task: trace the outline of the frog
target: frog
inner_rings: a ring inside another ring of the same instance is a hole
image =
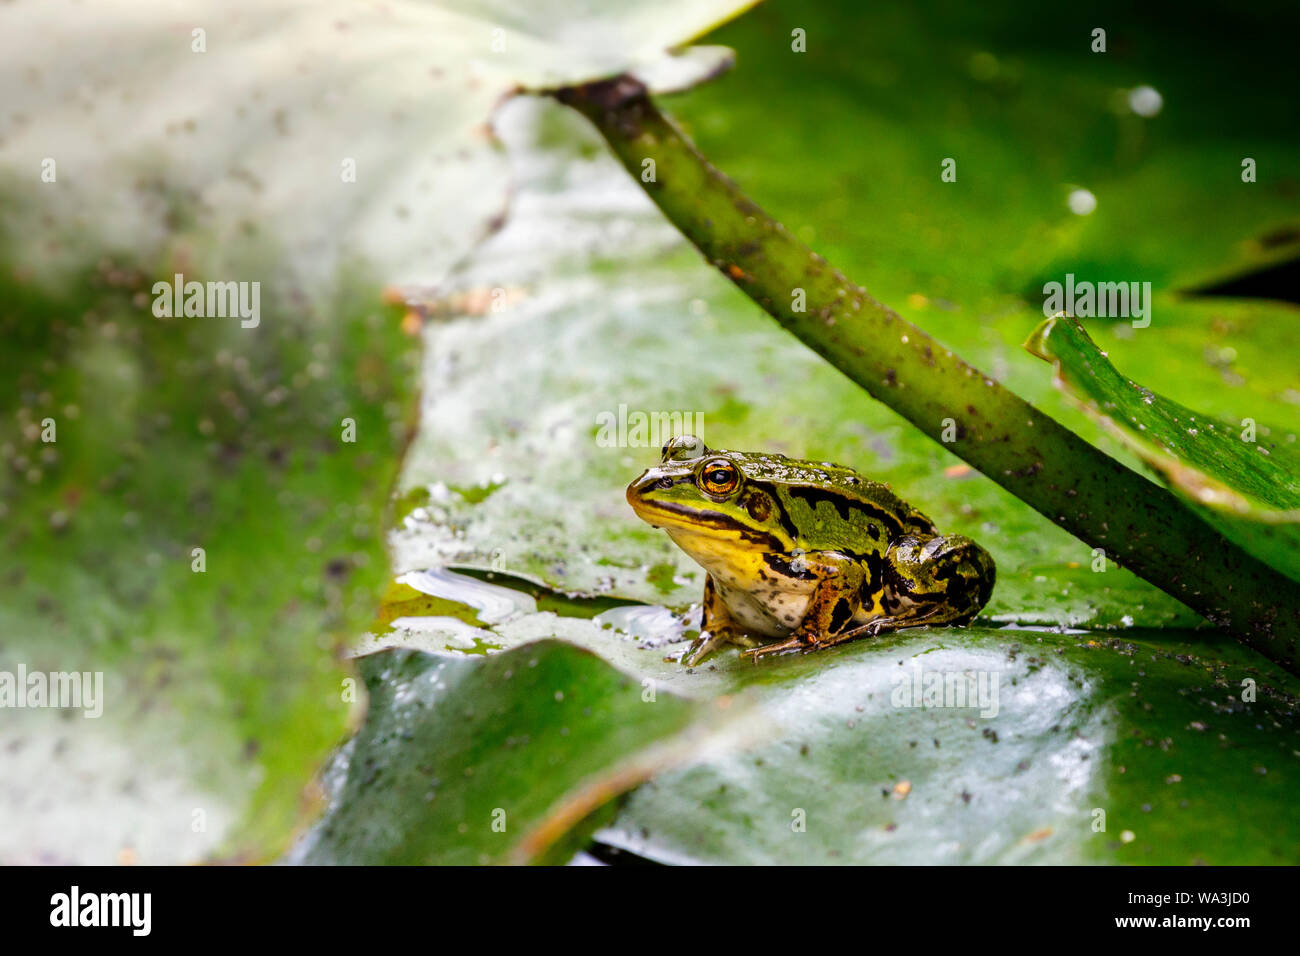
[[[700,631],[680,659],[693,668],[730,644],[754,661],[773,655],[821,650],[855,639],[915,626],[968,625],[990,600],[997,574],[993,557],[969,536],[940,534],[932,521],[887,486],[842,465],[789,458],[781,454],[711,449],[695,436],[682,434],[663,444],[659,462],[628,484],[625,498],[638,518],[659,529],[706,571]]]

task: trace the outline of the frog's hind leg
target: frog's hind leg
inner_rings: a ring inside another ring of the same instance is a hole
[[[760,657],[797,650],[810,650],[841,643],[860,607],[860,595],[865,576],[860,563],[838,551],[808,552],[802,556],[803,573],[816,576],[817,583],[800,624],[785,642],[768,644],[743,652],[742,656],[748,656],[757,661]]]
[[[986,604],[992,592],[996,572],[992,557],[978,544],[965,536],[951,535],[926,538],[908,536],[896,541],[887,554],[884,571],[885,588],[881,603],[885,615],[865,625],[874,632],[921,625],[967,625]]]

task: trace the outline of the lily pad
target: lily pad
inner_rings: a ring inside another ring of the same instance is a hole
[[[1192,502],[1200,514],[1235,542],[1300,581],[1300,445],[1294,432],[1273,429],[1250,418],[1236,423],[1213,418],[1156,393],[1119,373],[1077,320],[1061,314],[1044,322],[1025,344],[1029,351],[1054,365],[1054,383],[1158,472],[1165,482]]]
[[[543,641],[487,658],[469,659],[402,650],[372,654],[360,662],[371,695],[367,721],[326,775],[336,783],[329,810],[289,857],[290,862],[309,864],[466,864],[534,861],[576,851],[594,826],[593,816],[627,789],[694,752],[696,740],[687,729],[706,712],[722,710],[653,691],[587,652],[558,641]]]
[[[340,648],[370,621],[389,575],[383,537],[388,497],[414,424],[419,318],[392,305],[391,283],[437,281],[490,227],[505,205],[508,173],[486,124],[494,105],[513,90],[643,67],[745,4],[602,5],[581,11],[583,29],[551,6],[484,14],[453,3],[225,2],[95,5],[19,1],[0,9],[0,81],[7,93],[0,131],[0,409],[0,511],[5,545],[0,549],[0,671],[101,675],[103,716],[83,720],[81,708],[6,709],[0,742],[12,765],[0,789],[1,859],[10,862],[169,862],[274,858],[314,808],[310,777],[348,729],[356,696]],[[197,315],[163,308],[178,274],[187,282],[236,284],[249,314],[207,291]],[[695,61],[692,73],[719,62],[716,51]]]
[[[553,637],[589,649],[644,686],[703,703],[744,699],[749,703],[751,736],[653,775],[597,835],[599,841],[666,863],[1004,863],[1021,862],[1292,863],[1300,842],[1300,818],[1287,795],[1300,773],[1300,681],[1218,632],[1132,629],[1122,633],[1011,628],[911,629],[802,656],[785,656],[754,665],[729,650],[692,669],[680,664],[691,621],[666,621],[608,612],[591,621],[522,608],[479,628],[495,654],[516,656]],[[455,632],[414,618],[365,642],[362,650],[420,648],[442,655],[460,655]],[[470,595],[464,577],[446,574],[420,583],[446,602]]]
[[[0,548],[0,671],[97,673],[103,685],[100,717],[84,720],[80,709],[8,710],[0,730],[12,770],[0,785],[0,816],[25,823],[3,828],[0,857],[12,862],[159,862],[221,857],[252,860],[283,844],[306,808],[302,789],[330,747],[347,731],[350,707],[336,650],[369,621],[388,572],[382,532],[387,499],[412,422],[416,339],[401,333],[398,312],[377,302],[372,285],[361,281],[311,305],[267,293],[257,330],[218,318],[161,320],[148,313],[148,274],[123,255],[51,292],[5,273],[0,278],[0,326],[5,337],[0,405],[5,411],[0,499],[5,547]]]
[[[1178,639],[1170,632],[1133,632],[1120,639],[1100,635],[972,630],[918,629],[732,672],[737,683],[747,686],[770,725],[780,728],[767,743],[663,774],[633,793],[615,821],[596,835],[598,840],[660,862],[741,864],[1036,863],[1294,864],[1300,857],[1300,815],[1287,795],[1300,778],[1298,680],[1228,642]]]
[[[276,243],[284,254],[279,265],[315,279],[330,278],[337,269],[372,269],[388,283],[437,281],[504,212],[509,181],[487,124],[497,103],[516,90],[577,83],[663,62],[671,49],[750,6],[746,0],[665,3],[517,4],[412,0],[363,7],[346,0],[304,4],[279,0],[202,0],[179,13],[165,0],[87,7],[70,0],[18,0],[0,12],[0,77],[10,108],[0,125],[0,173],[9,178],[3,225],[24,235],[24,264],[46,271],[54,262],[77,266],[108,244],[137,249],[177,230],[201,233],[201,255],[192,270],[230,268],[224,252],[255,237]]]
[[[949,0],[928,0],[895,7],[772,0],[706,38],[737,50],[737,68],[723,79],[662,103],[709,157],[769,213],[882,301],[910,316],[909,297],[932,303],[917,323],[967,355],[930,322],[951,309],[964,325],[996,326],[1020,297],[1041,306],[1043,283],[1073,273],[1080,279],[1151,281],[1156,293],[1168,293],[1300,255],[1300,200],[1292,170],[1300,127],[1284,121],[1292,98],[1286,51],[1298,17],[1294,6],[1271,2],[1229,21],[1214,16],[1212,3],[1185,7],[1188,22],[1216,22],[1213,31],[1170,31],[1164,11],[1108,0],[1091,7],[1086,23],[1072,8],[976,7]],[[1073,212],[1069,196],[1082,189],[1096,202]],[[1258,165],[1256,182],[1243,182],[1244,158]],[[941,180],[944,159],[955,161],[955,181]],[[1093,50],[1097,27],[1105,28],[1106,49]],[[804,51],[794,49],[794,30],[804,34]],[[1208,130],[1205,115],[1224,117]]]

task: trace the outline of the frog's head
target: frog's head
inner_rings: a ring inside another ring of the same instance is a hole
[[[655,527],[663,527],[677,544],[707,568],[736,548],[753,551],[788,551],[794,544],[780,519],[781,511],[763,480],[758,458],[740,453],[709,449],[695,436],[681,436],[666,442],[658,465],[649,469],[627,487],[626,498],[638,516]]]

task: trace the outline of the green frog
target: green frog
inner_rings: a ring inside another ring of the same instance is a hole
[[[692,667],[726,644],[740,645],[755,660],[766,655],[825,648],[861,635],[920,625],[968,624],[987,603],[995,583],[995,561],[978,543],[961,535],[940,535],[930,519],[882,485],[839,465],[790,459],[782,455],[713,450],[693,436],[679,436],[663,446],[661,461],[627,486],[626,499],[640,518],[663,530],[706,571],[701,632],[683,658]]]

